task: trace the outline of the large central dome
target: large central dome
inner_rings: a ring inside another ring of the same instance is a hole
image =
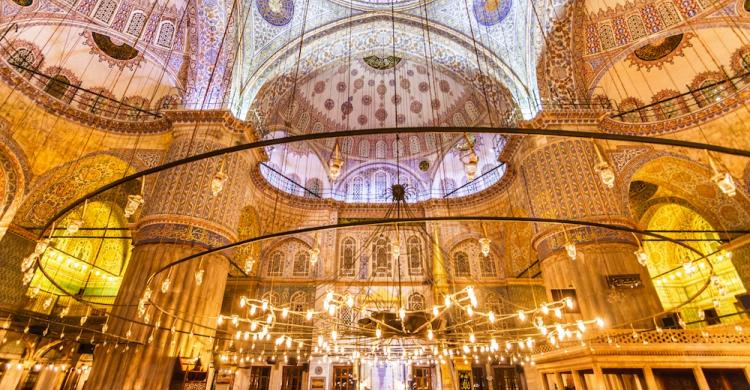
[[[255,109],[263,119],[261,129],[266,137],[287,134],[317,133],[336,130],[405,127],[458,126],[468,128],[487,123],[488,110],[485,97],[472,83],[473,74],[464,75],[450,72],[438,65],[386,53],[372,53],[343,63],[336,63],[311,72],[295,83],[288,77],[282,77],[264,87],[260,92]],[[372,135],[299,144],[269,151],[270,160],[263,173],[270,182],[287,192],[301,194],[312,189],[325,197],[354,202],[362,201],[375,202],[387,200],[385,188],[399,181],[411,188],[412,198],[422,200],[443,196],[466,183],[462,158],[466,151],[466,140],[460,135],[422,133],[393,136]],[[471,137],[480,158],[480,166],[485,173],[498,166],[497,158],[504,144],[502,137]],[[334,184],[328,179],[325,166],[337,141],[346,161],[341,177]],[[478,191],[495,182],[502,175],[499,169],[496,178],[490,182],[480,181],[460,191],[464,195]],[[492,116],[510,111],[512,105],[505,100],[499,107],[491,107]],[[293,103],[278,104],[279,85],[292,83],[283,101]]]

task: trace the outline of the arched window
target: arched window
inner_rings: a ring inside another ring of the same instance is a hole
[[[137,11],[132,14],[130,21],[126,30],[127,33],[134,36],[139,36],[142,31],[145,24],[146,18],[144,12]]]
[[[174,25],[170,22],[165,22],[161,25],[157,39],[157,45],[167,48],[171,48],[174,35],[175,29]]]
[[[309,255],[306,251],[302,250],[296,254],[293,266],[293,276],[307,276],[309,271]]]
[[[487,164],[482,167],[481,174],[482,172],[482,178],[485,189],[486,188],[497,182],[500,179],[499,168],[495,169],[496,167],[491,164]]]
[[[22,72],[26,69],[33,69],[35,61],[35,57],[33,53],[30,49],[26,48],[17,48],[13,53],[8,59],[8,63],[13,66],[21,69],[16,69]]]
[[[94,14],[93,18],[104,23],[109,24],[111,19],[114,14],[118,4],[116,0],[102,0],[99,5]]]
[[[268,267],[268,273],[267,271],[268,276],[281,276],[283,273],[283,265],[284,261],[282,251],[274,251],[271,256]]]
[[[348,237],[342,241],[341,248],[340,275],[345,276],[354,276],[355,270],[355,260],[356,244],[354,238]]]
[[[387,177],[386,173],[382,171],[375,172],[374,178],[375,196],[378,198],[382,196],[385,192],[387,188]]]
[[[300,190],[299,186],[300,180],[299,176],[295,174],[290,174],[292,175],[288,175],[288,179],[283,177],[279,176],[279,179],[284,183],[282,188],[286,193],[297,195]]]
[[[456,277],[469,277],[471,274],[471,269],[469,260],[468,256],[465,252],[459,251],[454,254],[454,271]]]
[[[391,256],[390,239],[384,236],[381,236],[376,239],[372,246],[373,274],[380,277],[390,277],[392,273],[391,266]]]
[[[452,192],[456,189],[456,185],[454,180],[450,178],[445,178],[441,181],[441,185],[444,195],[446,195]]]
[[[607,50],[612,48],[616,46],[616,43],[611,24],[603,24],[599,26],[599,34],[601,46],[603,50]]]
[[[647,35],[646,30],[640,15],[635,13],[627,18],[627,23],[630,30],[632,40],[636,40]]]
[[[261,299],[266,301],[270,303],[271,305],[276,306],[280,306],[282,302],[281,301],[278,294],[275,292],[271,291],[264,293]]]
[[[399,139],[398,141],[394,141],[393,144],[393,156],[394,158],[399,157],[404,157],[405,155],[405,149],[403,141]]]
[[[680,22],[680,18],[679,14],[675,8],[674,4],[670,1],[665,1],[658,4],[657,8],[662,20],[664,27],[668,27],[676,24]]]
[[[676,117],[682,114],[683,110],[683,100],[676,91],[665,91],[656,95],[652,103],[655,105],[656,113],[659,119],[668,119]]]
[[[307,197],[313,197],[316,195],[321,196],[322,183],[320,179],[316,178],[312,178],[307,181],[305,185],[306,189],[304,196]]]
[[[305,313],[306,308],[307,304],[307,297],[305,293],[301,291],[298,291],[293,294],[290,300],[290,311],[297,312],[294,314],[289,316],[289,323],[298,325],[303,323],[304,319],[304,314],[300,315],[298,313]]]
[[[642,103],[634,98],[626,98],[621,101],[620,106],[620,112],[623,113],[622,117],[624,121],[629,122],[641,122],[642,120],[640,111],[638,110]]]
[[[427,150],[428,151],[434,151],[436,148],[436,135],[432,133],[429,133],[425,135],[425,142]]]
[[[361,140],[359,144],[359,156],[363,158],[368,158],[369,156],[370,149],[370,145],[368,140]]]
[[[699,88],[705,104],[710,104],[715,102],[719,100],[725,86],[719,83],[718,80],[711,79],[707,79],[700,83]]]
[[[410,275],[417,275],[422,273],[422,245],[420,239],[416,236],[410,236],[407,241],[407,252],[409,271]]]
[[[383,159],[386,157],[386,142],[381,140],[376,142],[376,158]]]
[[[352,181],[352,198],[354,201],[358,201],[362,199],[362,196],[364,192],[364,179],[360,176],[356,176]]]
[[[492,255],[486,257],[481,257],[479,261],[480,261],[480,265],[481,271],[483,277],[496,277],[496,268],[494,259]]]
[[[50,79],[44,89],[46,93],[58,99],[63,99],[70,85],[70,81],[63,75],[57,75]]]
[[[420,144],[419,142],[419,138],[415,136],[411,136],[409,139],[409,145],[410,153],[414,155],[415,154],[419,154],[421,150]]]
[[[475,193],[479,191],[479,185],[478,187],[479,180],[476,180],[476,177],[475,179],[471,181],[467,181],[466,186],[459,192],[467,193],[465,192],[471,193]]]
[[[745,73],[750,72],[750,50],[746,50],[740,57],[740,64],[742,68],[742,72]]]
[[[341,149],[342,153],[347,154],[351,154],[353,149],[354,142],[354,138],[348,137],[343,140],[341,147]]]
[[[412,293],[408,299],[408,310],[412,311],[425,310],[425,300],[424,296],[418,293]]]

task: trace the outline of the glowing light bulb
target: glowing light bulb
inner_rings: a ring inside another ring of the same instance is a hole
[[[318,262],[320,253],[320,249],[316,247],[313,248],[309,250],[310,261],[311,265],[315,265]]]
[[[282,309],[282,318],[285,319],[288,317],[289,312],[288,307],[287,309],[286,307]]]
[[[43,254],[49,246],[50,244],[50,240],[48,239],[38,240],[37,242],[33,253],[38,256]]]
[[[269,301],[263,300],[261,306],[262,311],[264,312],[268,310],[268,306],[269,306],[268,302]]]
[[[711,165],[712,174],[711,179],[719,188],[724,194],[730,197],[734,197],[736,194],[736,185],[731,175],[727,172],[723,171],[713,159],[709,155],[709,161]]]
[[[566,307],[570,310],[573,309],[574,303],[574,301],[572,297],[566,297],[565,300]]]
[[[255,261],[252,257],[245,260],[244,269],[244,270],[246,274],[250,274],[252,272],[254,265]]]
[[[560,308],[556,308],[555,307],[554,312],[555,317],[560,318],[562,317],[562,312]]]
[[[483,256],[487,258],[490,253],[490,247],[491,241],[488,237],[484,237],[479,239],[480,249]]]
[[[566,242],[564,246],[568,257],[572,260],[576,260],[577,254],[577,249],[575,243]]]
[[[306,320],[308,321],[312,320],[313,314],[313,313],[312,309],[308,309],[306,315]]]
[[[401,253],[400,250],[400,245],[397,243],[392,243],[391,246],[391,251],[394,261],[398,261],[399,258]]]
[[[220,169],[214,176],[211,182],[211,192],[213,197],[218,196],[223,189],[226,182],[229,178],[227,174]]]
[[[549,309],[547,305],[546,304],[542,304],[541,308],[541,312],[545,315],[548,315],[549,313]]]
[[[599,328],[604,328],[605,324],[604,320],[602,318],[598,317],[595,320],[596,323]]]
[[[205,271],[204,269],[200,269],[195,272],[195,279],[196,285],[201,286],[203,282],[205,273]]]
[[[72,235],[78,232],[84,221],[81,219],[71,219],[65,231],[67,235]]]
[[[444,304],[446,308],[450,308],[452,303],[451,297],[448,295],[446,295],[444,300]]]
[[[474,333],[471,333],[469,337],[469,341],[472,343],[475,343],[476,342],[476,338]]]
[[[219,315],[217,318],[217,325],[219,325],[219,326],[223,324],[224,319],[222,315]]]
[[[599,161],[594,167],[595,172],[599,175],[600,179],[605,186],[609,188],[613,188],[615,183],[616,177],[615,173],[611,166],[605,161]]]
[[[646,253],[642,247],[639,247],[634,253],[639,264],[645,267],[648,264],[649,258],[648,254]]]
[[[585,323],[581,320],[577,320],[576,323],[576,324],[578,328],[581,332],[585,332],[586,328],[586,327]]]
[[[352,308],[354,305],[354,300],[353,296],[349,295],[347,295],[346,301],[346,305],[350,308]]]
[[[127,199],[127,203],[123,210],[123,215],[124,213],[125,218],[128,218],[135,214],[138,209],[144,202],[142,195],[129,195]]]
[[[428,329],[427,336],[429,340],[433,340],[434,336],[433,330],[432,329]]]
[[[380,327],[377,327],[376,330],[375,334],[377,338],[381,338],[382,336],[382,331]]]
[[[171,283],[171,279],[168,277],[166,278],[165,278],[161,284],[161,292],[166,294],[169,289]]]
[[[474,314],[472,306],[468,306],[466,311],[468,316],[471,317],[473,317],[473,313]]]
[[[328,313],[330,316],[334,316],[336,311],[336,306],[332,304],[329,304],[328,309]]]
[[[437,306],[433,306],[432,311],[433,316],[436,317],[439,315],[439,310]]]
[[[406,315],[406,311],[404,307],[401,307],[399,310],[399,318],[402,320],[404,320]]]
[[[686,275],[691,275],[691,274],[696,271],[694,262],[691,260],[686,261],[688,262],[683,263],[683,269]]]
[[[519,310],[518,313],[518,319],[522,322],[524,322],[526,319],[526,315],[524,311],[523,310]]]
[[[496,319],[493,311],[490,311],[488,314],[488,319],[490,323],[494,323]]]
[[[247,303],[246,297],[242,296],[244,297],[241,297],[239,304],[241,308],[244,308],[246,305],[246,301]]]
[[[337,341],[338,336],[338,332],[335,330],[334,329],[331,333],[331,339],[335,341],[336,339]]]

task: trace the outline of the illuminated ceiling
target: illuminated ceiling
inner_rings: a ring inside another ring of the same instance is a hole
[[[354,3],[355,10],[328,0],[313,0],[303,3],[290,0],[274,1],[262,0],[245,7],[241,32],[242,46],[235,65],[233,85],[230,100],[235,114],[245,119],[259,92],[266,83],[279,77],[304,78],[310,73],[331,65],[347,63],[350,58],[363,58],[371,55],[394,56],[430,61],[452,71],[462,74],[478,86],[482,75],[509,90],[522,115],[528,119],[538,111],[538,95],[536,85],[536,61],[539,48],[537,40],[538,24],[530,20],[531,6],[516,4],[510,0],[488,5],[482,0],[472,2],[434,1],[420,7],[418,2],[405,1],[394,5],[400,9],[393,12],[380,1]]]

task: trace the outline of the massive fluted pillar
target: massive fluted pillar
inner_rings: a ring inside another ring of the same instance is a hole
[[[661,310],[661,305],[646,268],[638,263],[634,253],[638,247],[634,234],[604,228],[539,224],[532,244],[537,252],[541,263],[542,275],[549,299],[558,298],[560,291],[574,289],[581,315],[585,319],[592,319],[600,315],[609,325],[644,326],[651,324],[649,320],[637,321],[652,316]],[[541,138],[523,153],[521,161],[521,172],[529,193],[531,211],[535,217],[571,219],[633,227],[634,223],[627,217],[617,191],[617,185],[612,189],[605,186],[593,168],[597,161],[594,144],[587,140],[550,140]],[[640,280],[640,284],[633,288],[612,288],[612,280],[627,281]],[[571,260],[564,247],[567,242],[575,243],[577,255],[575,260]]]
[[[98,345],[94,355],[93,371],[86,385],[90,389],[168,389],[177,357],[201,358],[204,369],[210,360],[216,318],[220,311],[230,263],[224,254],[213,254],[202,259],[183,263],[160,274],[147,286],[147,277],[173,261],[205,249],[235,240],[244,185],[250,181],[246,177],[250,163],[248,155],[235,154],[196,162],[162,172],[155,180],[147,180],[146,201],[135,235],[135,247],[108,323],[110,334],[138,342],[142,345],[111,349],[113,339],[108,346]],[[175,126],[173,142],[167,154],[168,161],[231,145],[236,136],[219,124],[205,125],[186,124]],[[211,192],[211,180],[221,165],[229,177],[223,190],[215,198]],[[147,287],[151,290],[153,305],[146,305],[146,312],[139,312],[139,302]],[[195,273],[204,269],[202,284],[197,281]],[[162,291],[162,283],[169,278],[169,287]]]

